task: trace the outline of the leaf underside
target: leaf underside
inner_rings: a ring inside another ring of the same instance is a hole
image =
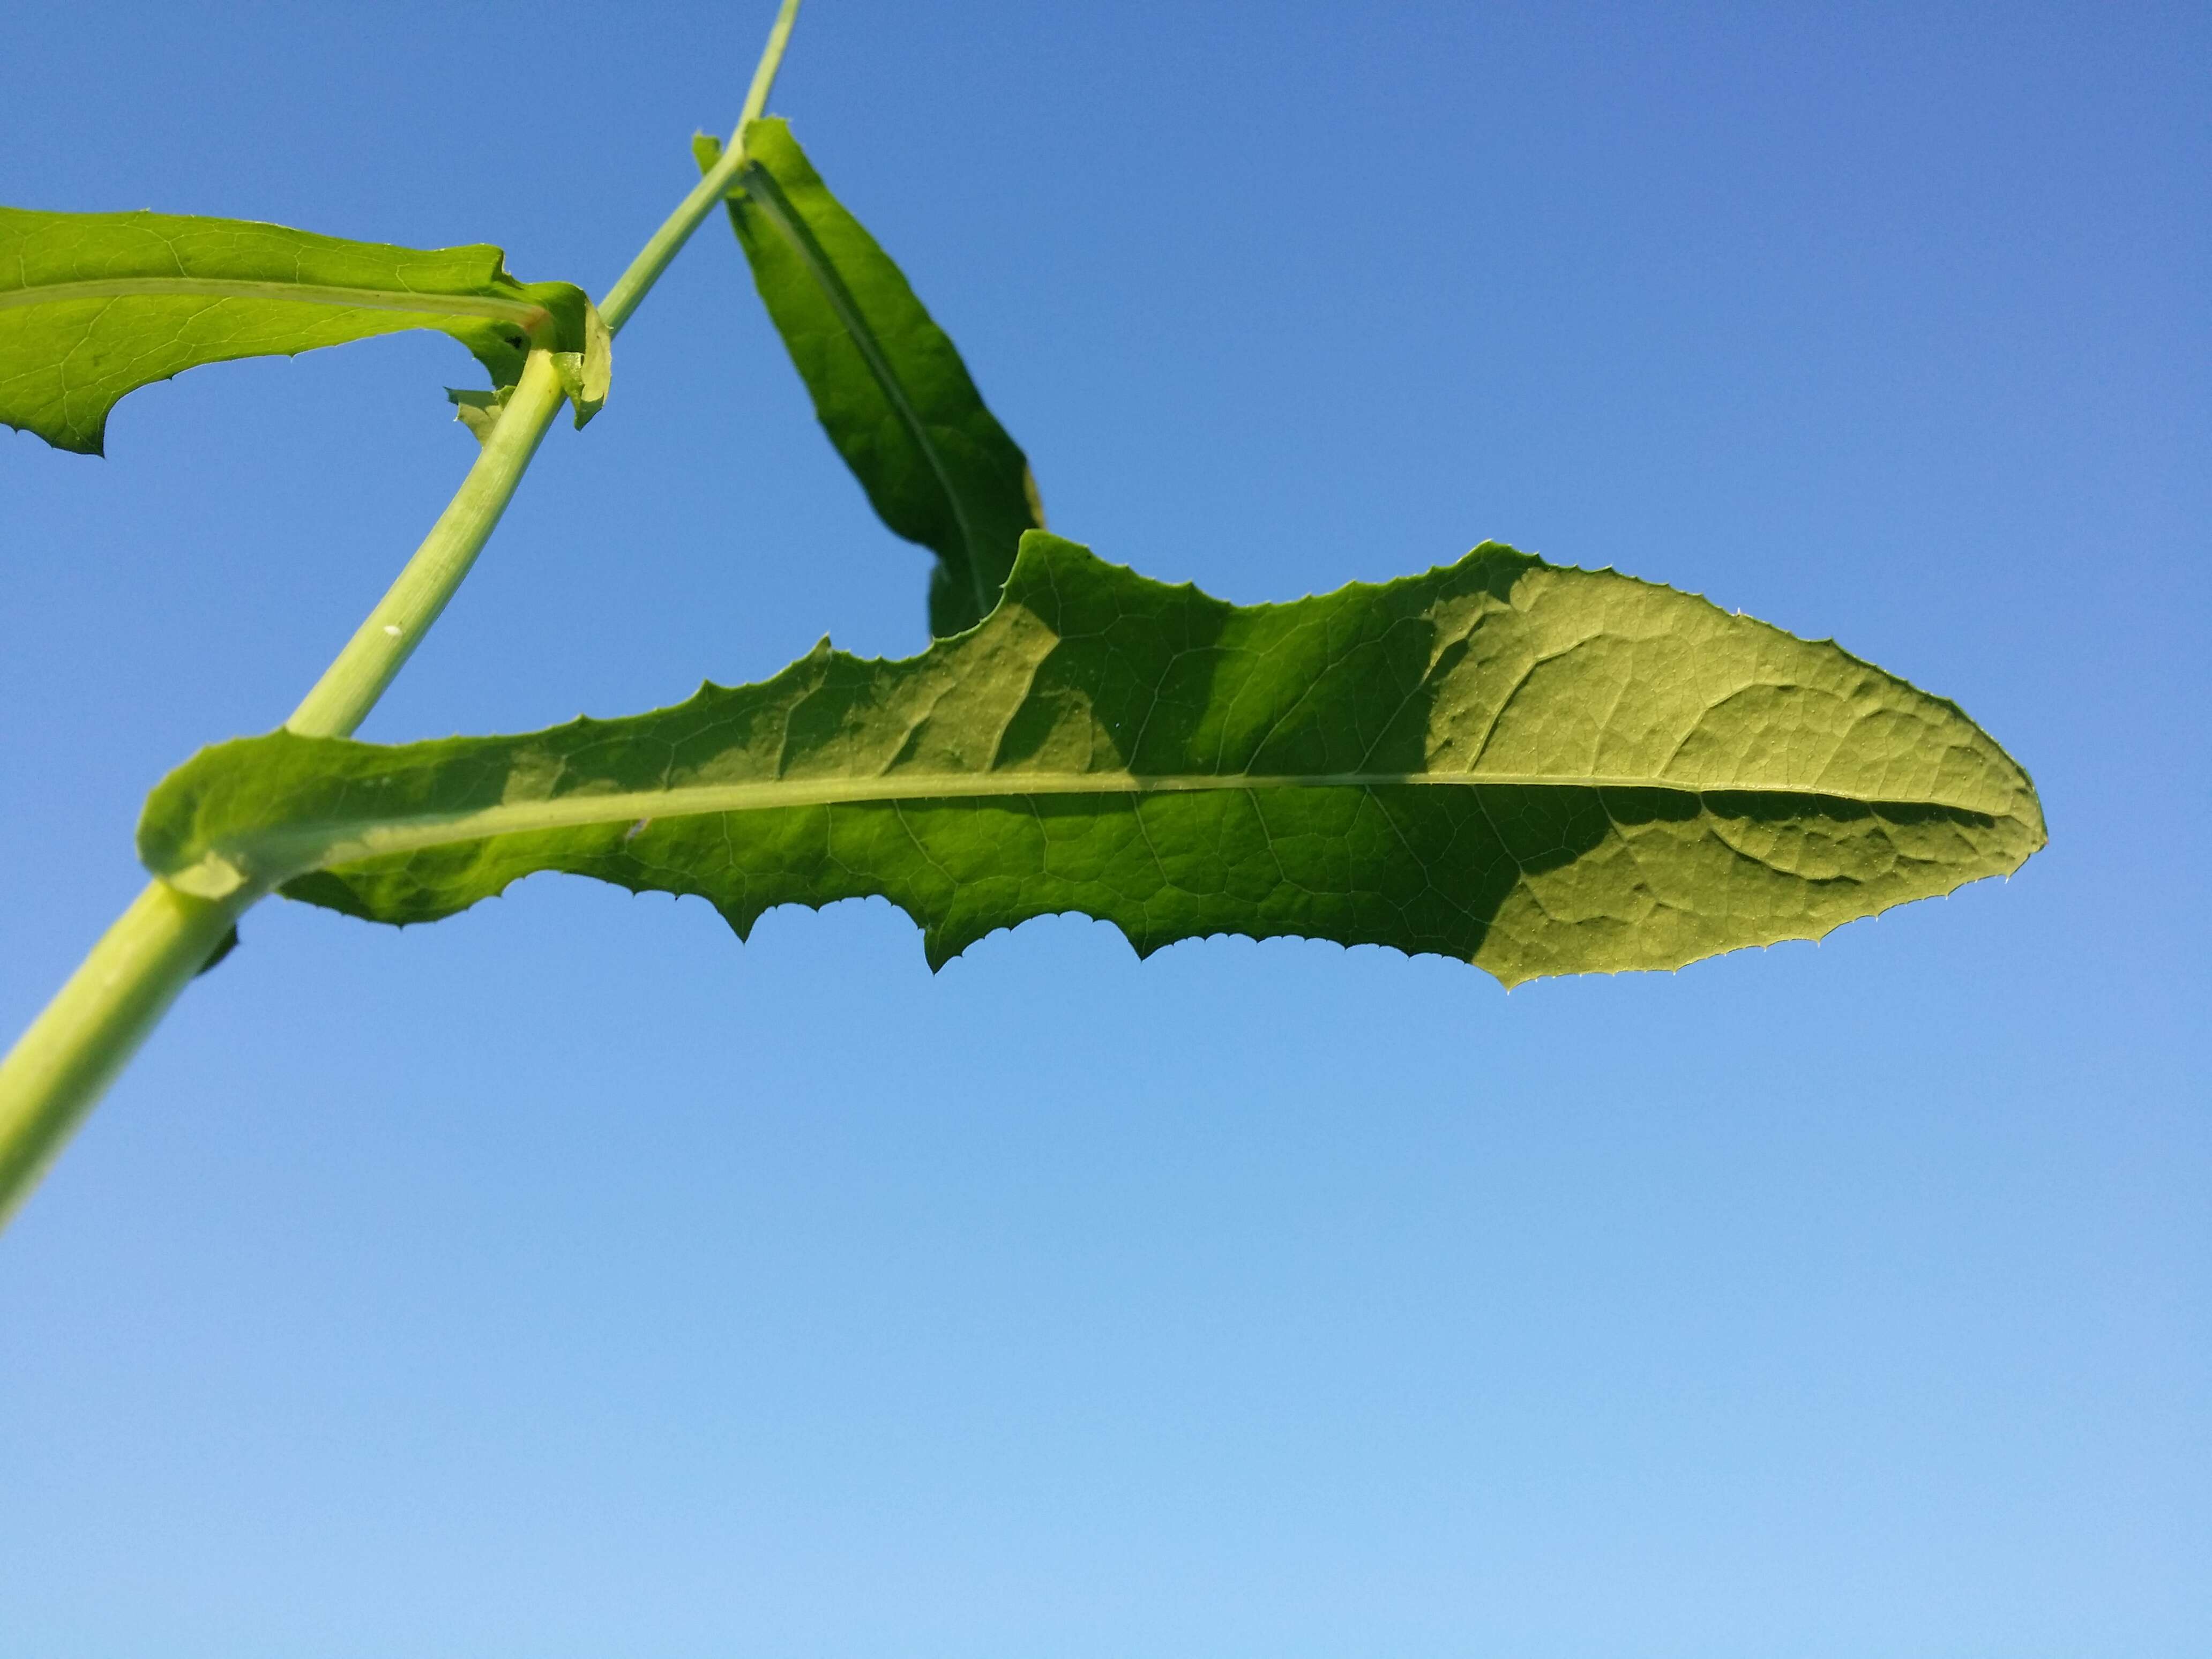
[[[431,251],[349,241],[258,222],[140,212],[73,215],[0,207],[0,422],[33,433],[63,450],[100,454],[108,412],[127,392],[204,363],[259,356],[287,355],[413,328],[442,331],[468,347],[499,386],[514,384],[532,344],[563,355],[564,384],[573,381],[580,424],[605,396],[606,337],[582,291],[567,283],[521,284],[506,274],[500,249],[482,246]]]
[[[385,747],[280,732],[204,750],[154,792],[139,832],[148,866],[180,888],[216,895],[252,880],[348,914],[399,924],[450,915],[538,870],[711,900],[742,937],[769,908],[882,894],[920,921],[933,966],[990,932],[1045,913],[1076,911],[1115,923],[1141,954],[1193,935],[1309,936],[1468,958],[1510,984],[1546,974],[1670,968],[1732,948],[1820,935],[1846,921],[2016,868],[2045,838],[2027,774],[1955,708],[1822,642],[1807,642],[1688,595],[1613,574],[1555,567],[1493,543],[1427,574],[1279,605],[1238,607],[1106,564],[1076,545],[1033,532],[995,611],[981,628],[903,661],[860,660],[823,646],[764,684],[702,690],[672,709],[529,734]]]
[[[808,390],[823,428],[888,528],[938,555],[928,597],[932,633],[944,637],[972,628],[995,604],[1024,532],[1043,526],[1042,509],[1024,454],[988,411],[952,342],[931,318],[896,264],[826,187],[780,118],[751,122],[744,136],[747,160],[727,208],[759,292]],[[693,145],[702,171],[710,170],[722,155],[720,141],[702,134]]]

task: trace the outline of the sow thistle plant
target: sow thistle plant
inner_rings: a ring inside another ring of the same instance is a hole
[[[880,894],[917,921],[933,966],[1030,917],[1070,910],[1115,923],[1140,954],[1202,934],[1295,935],[1456,956],[1512,985],[1540,975],[1673,968],[1729,949],[1800,938],[2018,867],[2045,839],[2027,774],[1956,707],[1851,655],[1614,570],[1564,568],[1493,542],[1447,568],[1281,604],[1239,606],[1152,580],[1049,532],[1029,465],[894,262],[839,203],[766,102],[797,9],[786,0],[730,143],[696,140],[700,181],[598,304],[568,283],[516,282],[490,246],[422,252],[222,219],[0,210],[0,419],[64,450],[98,454],[107,412],[133,389],[204,364],[431,328],[468,348],[492,386],[449,394],[482,447],[459,492],[383,599],[278,731],[205,748],[152,790],[137,836],[152,881],[0,1066],[0,1215],[12,1212],[145,1033],[193,976],[221,960],[246,909],[271,894],[394,925],[450,916],[542,870],[708,900],[742,938],[768,908]],[[526,733],[379,746],[349,738],[464,579],[561,409],[583,425],[608,399],[612,342],[675,253],[720,203],[829,437],[890,529],[934,552],[928,650],[904,661],[863,660],[823,646],[758,685],[705,688],[678,707]]]

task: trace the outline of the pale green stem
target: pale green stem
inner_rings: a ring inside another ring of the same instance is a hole
[[[705,175],[648,240],[629,268],[599,304],[609,331],[618,331],[657,278],[703,218],[725,198],[745,161],[742,141],[745,128],[762,114],[779,70],[801,0],[783,0],[744,101],[738,125],[720,162]]]
[[[185,896],[157,881],[149,884],[113,925],[0,1065],[0,1225],[20,1206],[109,1084],[258,893],[248,889],[216,902]]]
[[[486,544],[563,400],[564,394],[550,353],[534,350],[464,482],[397,580],[285,723],[289,730],[305,736],[348,736],[372,708],[448,602]]]
[[[0,1226],[4,1226],[153,1027],[264,890],[250,886],[216,902],[182,894],[157,881],[142,891],[0,1063]],[[484,545],[563,400],[550,356],[535,350],[462,486],[392,586],[286,723],[289,730],[308,735],[348,735],[368,712],[443,610]],[[728,191],[744,162],[743,131],[762,112],[791,33],[799,0],[783,0],[726,154],[655,233],[599,307],[611,332],[620,329],[693,231]]]

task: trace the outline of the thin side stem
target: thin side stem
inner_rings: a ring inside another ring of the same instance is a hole
[[[108,1086],[192,977],[210,961],[237,921],[264,892],[250,887],[217,902],[192,897],[155,881],[120,916],[0,1064],[0,1227],[4,1227]],[[393,585],[287,721],[289,730],[308,735],[348,735],[359,725],[446,606],[491,534],[563,400],[550,356],[533,350],[514,391],[458,492]],[[799,0],[783,0],[727,152],[649,240],[599,307],[611,331],[620,329],[699,223],[728,191],[744,161],[742,133],[764,106],[795,21]]]
[[[598,307],[611,332],[618,332],[641,301],[701,222],[724,199],[744,162],[742,139],[745,127],[761,116],[781,63],[801,0],[783,0],[749,89],[738,125],[720,161],[703,177],[662,224]]]

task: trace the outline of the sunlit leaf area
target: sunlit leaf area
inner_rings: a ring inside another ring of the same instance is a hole
[[[1553,9],[683,3],[616,12],[550,7],[42,8],[12,20],[0,126],[0,554],[9,577],[0,908],[0,1651],[43,1655],[1050,1656],[2195,1654],[2212,1621],[2212,1140],[2207,883],[2204,82],[2212,22],[2177,10],[1569,12]]]

